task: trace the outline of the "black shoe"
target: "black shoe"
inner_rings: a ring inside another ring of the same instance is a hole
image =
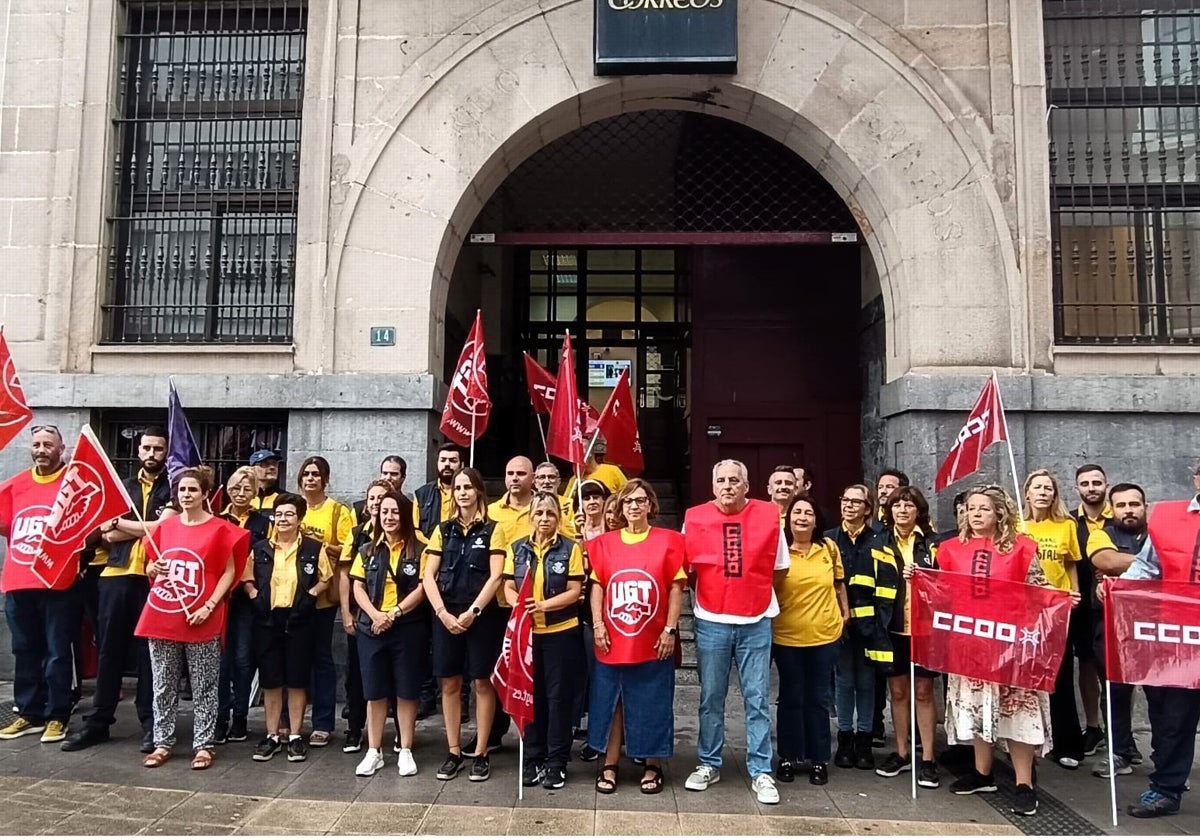
[[[490,776],[490,759],[486,756],[479,756],[474,759],[468,777],[470,782],[482,782],[487,780]]]
[[[363,736],[361,731],[347,730],[345,733],[345,742],[342,749],[343,753],[356,753],[361,751]]]
[[[573,729],[572,736],[572,740],[586,740],[588,736],[588,729],[577,727]]]
[[[427,700],[419,703],[416,719],[418,721],[426,719],[439,713],[440,709],[436,700]]]
[[[107,728],[102,729],[86,727],[67,738],[61,745],[60,750],[67,752],[80,751],[107,741],[111,738]]]
[[[144,733],[141,744],[140,751],[143,754],[148,754],[153,753],[156,747],[152,730],[151,732]]]
[[[825,785],[828,781],[828,774],[827,765],[823,763],[813,763],[809,772],[809,782],[813,785]]]
[[[600,756],[599,752],[591,748],[589,744],[584,743],[579,750],[579,755],[580,759],[586,762],[593,762]]]
[[[1085,756],[1093,756],[1102,747],[1106,745],[1106,740],[1103,730],[1099,727],[1087,726],[1083,732],[1084,752]]]
[[[222,745],[226,743],[228,739],[229,724],[225,721],[219,721],[216,725],[214,733],[213,743],[217,745]]]
[[[921,761],[918,772],[917,783],[920,787],[934,789],[940,787],[940,778],[936,763],[932,761]]]
[[[885,731],[882,726],[873,729],[871,735],[871,746],[875,748],[881,748],[885,746],[886,740]]]
[[[854,753],[855,757],[854,766],[857,769],[869,770],[874,769],[875,763],[872,751],[872,737],[870,733],[857,733],[854,738]]]
[[[268,736],[258,743],[252,758],[256,761],[268,761],[283,748],[277,736]]]
[[[1013,804],[1010,810],[1015,814],[1023,816],[1032,816],[1036,814],[1038,805],[1038,799],[1035,791],[1029,785],[1019,784],[1016,788]]]
[[[795,764],[789,759],[781,758],[777,765],[775,776],[778,782],[782,782],[789,783],[795,781]]]
[[[1141,795],[1137,804],[1128,806],[1127,811],[1131,816],[1138,818],[1152,818],[1174,814],[1178,812],[1180,808],[1179,800],[1154,790],[1149,790]]]
[[[905,771],[911,771],[912,767],[912,762],[911,757],[903,757],[893,751],[884,761],[881,765],[875,768],[876,775],[889,778],[894,777]]]
[[[962,795],[996,792],[997,788],[993,774],[984,775],[972,770],[969,774],[955,781],[950,787],[951,793]]]
[[[834,756],[834,765],[840,768],[853,768],[855,761],[854,738],[854,733],[850,732],[843,732],[839,731],[837,738],[837,749]]]
[[[450,780],[456,777],[462,768],[464,761],[463,755],[457,755],[450,753],[447,757],[436,773],[437,780]]]
[[[530,763],[526,766],[522,778],[522,785],[526,787],[536,786],[542,783],[545,777],[546,772],[545,768],[540,765]]]
[[[498,739],[489,738],[489,744],[487,750],[487,755],[491,755],[498,754],[504,751],[504,747],[502,741]],[[463,755],[474,757],[477,753],[477,736],[473,736],[463,748]]]
[[[248,738],[247,718],[242,718],[234,717],[226,738],[231,742],[245,742]]]
[[[560,789],[564,787],[566,782],[567,776],[565,769],[557,768],[546,769],[542,783],[543,788],[550,790]]]
[[[303,737],[297,736],[289,737],[287,748],[287,760],[290,762],[301,762],[306,761],[308,746]]]

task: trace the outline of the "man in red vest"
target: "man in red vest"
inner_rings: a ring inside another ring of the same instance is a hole
[[[1193,763],[1197,730],[1200,725],[1200,689],[1144,685],[1151,728],[1152,761],[1155,767],[1150,776],[1149,788],[1127,812],[1134,817],[1149,818],[1177,814]],[[1154,506],[1148,522],[1148,539],[1122,578],[1190,583],[1200,589],[1200,463],[1192,476],[1198,495],[1189,501],[1163,501]]]
[[[773,587],[776,576],[785,574],[791,563],[779,521],[779,508],[771,503],[747,498],[749,484],[746,466],[737,460],[719,461],[713,469],[713,500],[686,510],[684,524],[687,566],[695,594],[695,632],[701,692],[698,766],[685,782],[687,790],[703,791],[720,780],[724,734],[725,703],[732,661],[736,660],[741,691],[744,697],[747,738],[747,764],[756,798],[762,804],[777,804],[780,797],[770,774],[772,755],[768,698],[772,619],[780,611]]]

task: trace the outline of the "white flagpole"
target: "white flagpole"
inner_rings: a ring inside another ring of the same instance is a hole
[[[523,802],[524,755],[524,743],[523,734],[519,734],[519,761],[518,766],[519,770],[517,784],[518,782],[518,800]]]
[[[472,408],[471,417],[471,431],[469,457],[469,466],[473,468],[473,460],[475,444],[475,434],[476,418],[474,410]]]
[[[549,460],[548,448],[547,444],[545,428],[540,415],[535,410],[535,415],[537,422],[543,447],[544,455],[544,460]]]
[[[1011,432],[1009,428],[1006,415],[1004,411],[1002,398],[997,376],[993,369],[992,376],[998,403],[1005,426],[1006,437],[1005,441],[1007,448],[1011,474],[1015,492],[1014,499],[1023,529],[1025,524],[1023,512],[1023,499],[1021,489],[1021,483],[1017,473],[1011,439]]]
[[[911,636],[910,638],[909,674],[910,680],[909,686],[910,702],[910,756],[911,796],[914,802],[917,798],[917,778],[919,763],[917,758],[916,745],[917,722],[916,718],[915,665],[911,655]]]
[[[1113,827],[1118,827],[1118,814],[1116,780],[1116,770],[1114,762],[1113,712],[1112,707],[1111,681],[1106,679],[1105,683],[1106,689],[1107,747],[1110,787],[1112,822]]]

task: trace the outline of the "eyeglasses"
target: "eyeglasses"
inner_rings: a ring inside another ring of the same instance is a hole
[[[846,497],[840,497],[838,501],[843,505],[856,506],[860,505],[865,506],[867,505],[867,501],[863,499],[859,499]]]
[[[277,510],[273,512],[273,519],[294,519],[298,518],[298,513],[294,511]]]
[[[649,506],[649,498],[644,496],[642,497],[631,497],[625,498],[622,502],[623,505],[629,507]]]

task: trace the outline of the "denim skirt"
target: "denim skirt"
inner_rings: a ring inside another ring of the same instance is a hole
[[[606,750],[614,712],[618,701],[622,702],[624,721],[624,740],[626,755],[640,758],[668,758],[673,755],[674,733],[673,699],[675,683],[675,666],[671,659],[625,665],[609,665],[597,660],[591,682],[588,724],[588,739],[590,747],[602,753]]]

